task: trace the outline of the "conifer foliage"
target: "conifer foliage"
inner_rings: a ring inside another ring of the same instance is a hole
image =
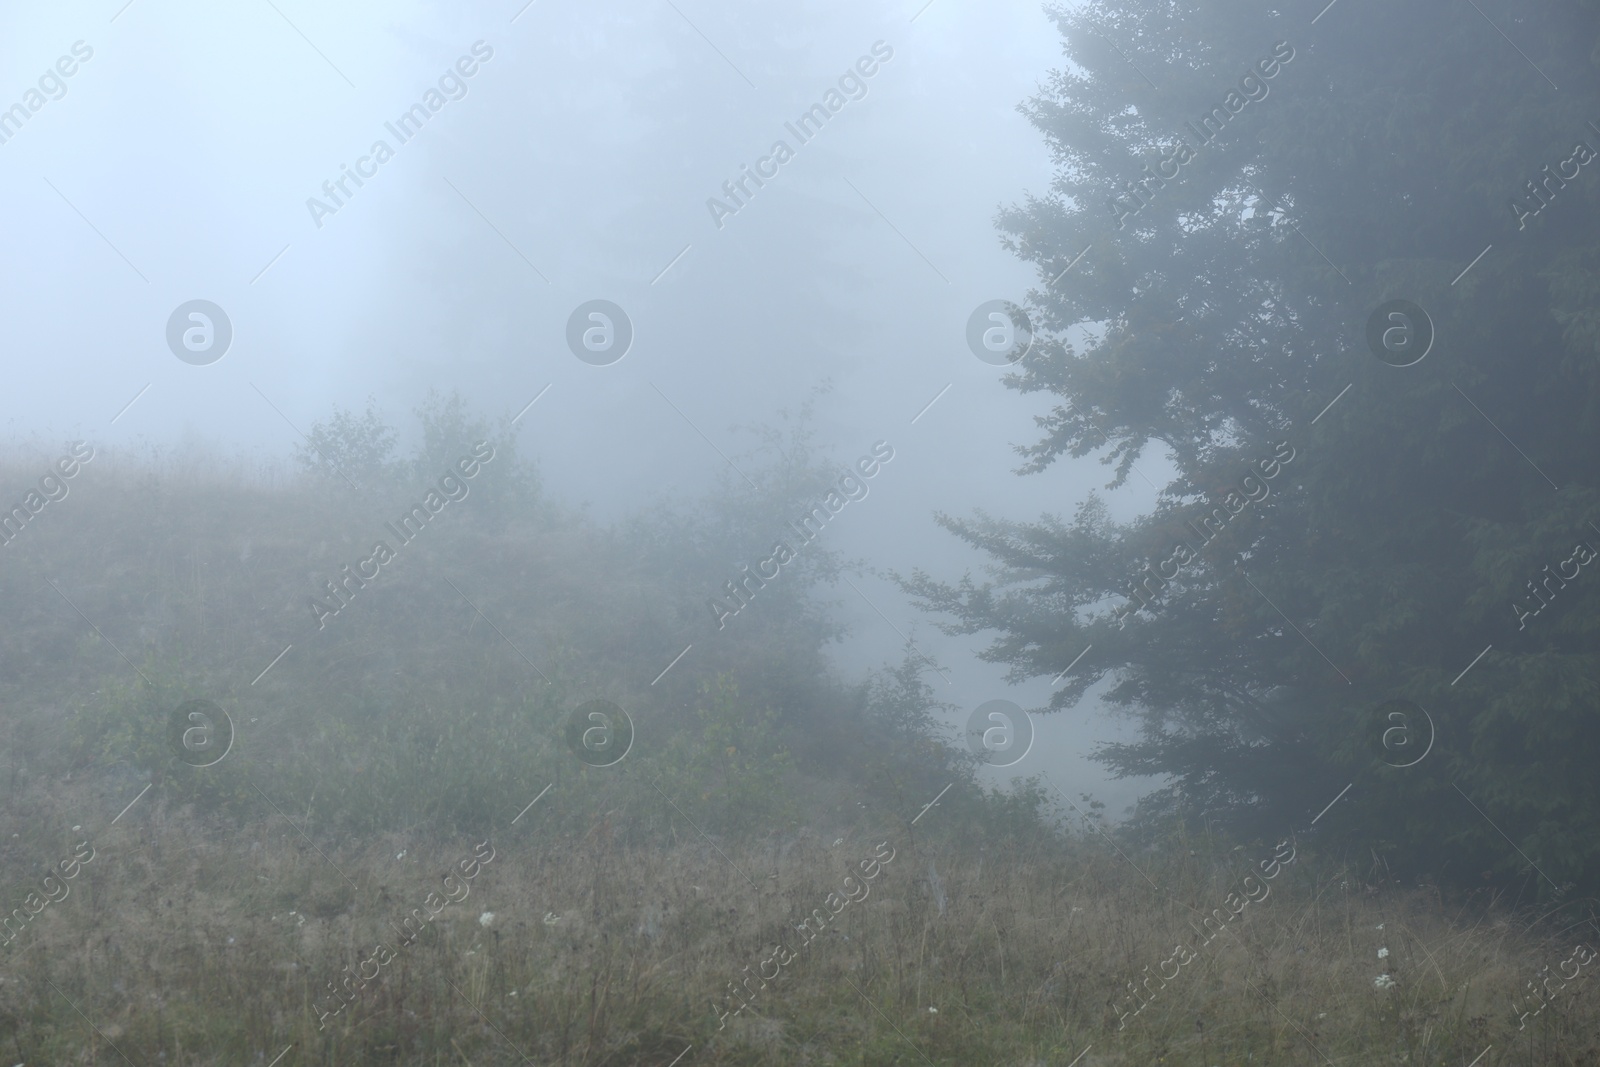
[[[1090,693],[1138,718],[1142,736],[1100,754],[1118,772],[1169,775],[1177,787],[1147,798],[1140,815],[1222,820],[1264,836],[1302,825],[1350,782],[1356,784],[1316,831],[1330,844],[1376,849],[1396,867],[1466,881],[1531,879],[1549,896],[1568,883],[1600,883],[1600,780],[1593,771],[1600,752],[1600,569],[1582,561],[1600,542],[1600,212],[1600,21],[1591,2],[1368,5],[1175,1],[1154,6],[1091,2],[1054,11],[1067,62],[1023,108],[1057,160],[1053,186],[998,216],[1006,247],[1039,269],[1027,309],[1041,337],[1004,385],[1054,397],[1018,473],[1037,473],[1063,457],[1095,456],[1114,468],[1113,486],[1167,452],[1177,471],[1150,514],[1122,525],[1094,498],[1071,515],[1026,521],[940,516],[940,523],[993,558],[991,577],[947,582],[916,570],[904,583],[955,632],[998,632],[986,655],[1024,677],[1052,677],[1093,646],[1057,689],[1049,710],[1087,707]],[[1377,357],[1367,324],[1395,299],[1422,307],[1434,333],[1421,361]]]

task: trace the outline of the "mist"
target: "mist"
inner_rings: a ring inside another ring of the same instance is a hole
[[[207,5],[115,0],[0,14],[0,186],[10,226],[0,267],[10,359],[0,486],[8,836],[0,1033],[20,1063],[89,1062],[106,1043],[131,1062],[892,1062],[1148,1062],[1158,1055],[1319,1063],[1330,1049],[1465,1060],[1536,1025],[1565,1057],[1587,1010],[1532,982],[1558,960],[1584,970],[1600,851],[1590,844],[1593,502],[1595,26],[1592,3],[1379,12],[1361,0],[1291,9],[1251,3],[733,4]],[[1416,1025],[1424,960],[1459,993],[1444,1031]],[[1248,982],[1279,989],[1289,1037],[1224,1005]],[[1492,917],[1518,940],[1489,971],[1463,931]]]

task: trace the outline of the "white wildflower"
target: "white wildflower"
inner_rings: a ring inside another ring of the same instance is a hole
[[[1380,974],[1374,980],[1375,989],[1388,989],[1393,987],[1397,984],[1390,974]]]
[[[548,911],[542,920],[546,925],[554,925],[559,924],[562,920],[562,916],[558,915],[552,911]]]
[[[1389,954],[1387,947],[1380,947],[1378,950],[1377,955],[1379,959],[1387,958]]]
[[[495,914],[491,911],[484,911],[480,916],[478,920],[481,926],[487,927],[495,920]]]

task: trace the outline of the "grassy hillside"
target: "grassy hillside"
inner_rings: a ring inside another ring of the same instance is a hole
[[[1032,782],[989,793],[935,725],[936,702],[914,658],[857,687],[829,676],[823,651],[837,633],[815,591],[842,562],[816,550],[719,631],[703,602],[767,537],[763,524],[833,476],[791,448],[762,481],[782,488],[766,501],[734,493],[605,528],[553,506],[505,445],[458,489],[440,477],[473,443],[435,436],[412,463],[272,479],[97,453],[0,551],[0,746],[0,890],[10,917],[0,940],[0,1053],[21,1064],[736,1063],[1141,1064],[1469,1063],[1594,1063],[1600,1015],[1572,946],[1598,940],[1582,903],[1542,916],[1485,895],[1449,901],[1298,841],[1264,897],[1229,921],[1225,903],[1275,843],[1174,839],[1112,845],[1098,822],[1056,823],[1063,798]],[[628,711],[632,748],[609,767],[584,762],[574,744],[573,709],[599,699]],[[1563,965],[1579,974],[1540,1012],[1518,1020],[1513,1001]],[[19,500],[55,455],[14,455],[0,482]],[[449,499],[404,542],[388,529],[433,486]],[[229,735],[219,759],[184,758],[184,730]],[[395,550],[368,578],[329,592],[372,556],[376,540]]]

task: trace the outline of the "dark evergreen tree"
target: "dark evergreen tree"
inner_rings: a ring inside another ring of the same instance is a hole
[[[1189,0],[1133,6],[1094,1],[1054,11],[1069,62],[1023,110],[1044,134],[1058,165],[1052,190],[1000,215],[1006,246],[1040,269],[1028,310],[1042,337],[1005,384],[1058,397],[1019,473],[1039,472],[1061,457],[1100,456],[1123,482],[1140,456],[1170,451],[1178,470],[1148,517],[1120,526],[1093,500],[1070,520],[939,519],[996,561],[990,581],[946,583],[916,571],[904,583],[955,632],[999,631],[986,655],[1022,677],[1053,676],[1093,644],[1050,702],[1051,711],[1075,707],[1095,684],[1142,722],[1142,739],[1101,753],[1118,772],[1171,775],[1177,788],[1146,799],[1141,816],[1224,819],[1242,833],[1280,834],[1301,827],[1350,782],[1339,812],[1317,826],[1331,843],[1389,848],[1391,866],[1463,879],[1524,874],[1552,893],[1564,882],[1600,883],[1600,699],[1597,690],[1600,567],[1587,566],[1536,601],[1528,587],[1571,559],[1580,540],[1600,548],[1600,249],[1597,245],[1600,38],[1593,3],[1371,6],[1347,0],[1330,8]],[[1437,331],[1427,358],[1403,368],[1377,359],[1366,341],[1369,317],[1396,297],[1424,307]],[[1427,741],[1427,720],[1410,713],[1411,750],[1382,748],[1394,699],[1415,701],[1437,729],[1435,748],[1416,766],[1397,770]]]

